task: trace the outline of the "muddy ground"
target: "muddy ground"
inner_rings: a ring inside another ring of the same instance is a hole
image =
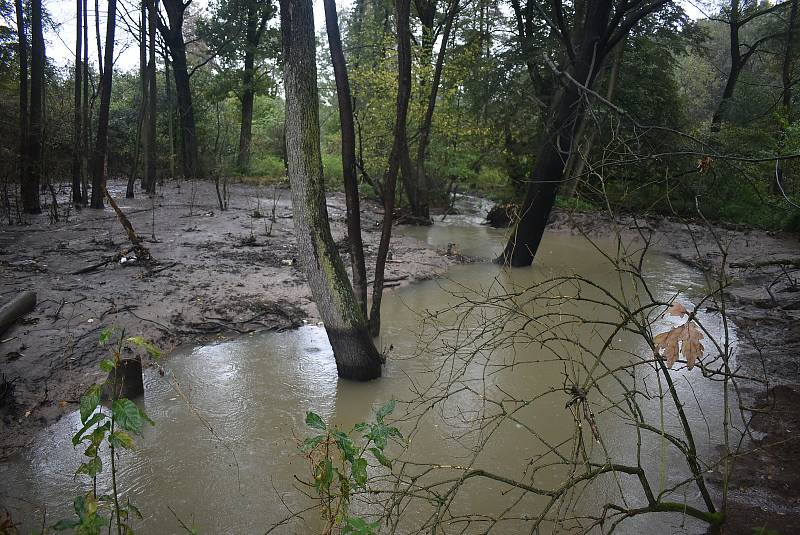
[[[39,302],[33,312],[0,336],[0,376],[3,398],[0,408],[0,459],[31,442],[36,430],[75,409],[84,390],[102,376],[97,366],[109,349],[98,346],[100,332],[111,325],[124,329],[126,336],[141,336],[166,351],[180,344],[193,343],[265,329],[285,329],[320,320],[296,258],[289,189],[284,187],[231,185],[228,209],[221,213],[212,183],[184,182],[166,186],[154,203],[146,195],[124,200],[125,185],[118,181],[108,186],[157,263],[144,268],[129,256],[119,256],[131,246],[111,208],[102,211],[86,209],[61,214],[61,221],[53,224],[47,214],[27,218],[29,225],[0,226],[0,303],[23,290],[35,290]],[[428,248],[413,238],[393,237],[386,274],[388,288],[438,276],[460,258]],[[363,232],[368,265],[374,265],[382,208],[368,202],[363,208]],[[343,194],[330,195],[328,206],[333,235],[338,244],[345,237],[345,206]]]
[[[87,386],[101,377],[97,365],[107,350],[97,345],[101,329],[112,325],[124,328],[127,335],[139,335],[165,349],[263,329],[284,329],[319,320],[295,256],[289,190],[283,187],[232,185],[228,210],[220,212],[211,183],[183,183],[168,185],[154,201],[145,196],[132,200],[118,199],[158,263],[146,268],[119,255],[130,247],[113,211],[74,210],[56,224],[46,215],[29,218],[29,225],[0,226],[0,303],[23,290],[36,290],[39,299],[35,311],[0,337],[0,441],[0,459],[29,444],[37,430],[77,407],[78,399]],[[753,535],[752,527],[765,527],[783,535],[800,532],[800,263],[800,247],[796,236],[776,235],[746,229],[714,228],[662,218],[638,219],[623,217],[615,222],[596,214],[555,213],[549,231],[579,233],[600,237],[618,232],[628,241],[651,236],[651,247],[717,278],[723,258],[719,244],[727,251],[725,274],[732,282],[726,297],[727,311],[739,329],[740,345],[736,349],[739,372],[764,381],[743,386],[742,403],[752,418],[753,435],[745,444],[748,453],[736,459],[736,470],[730,485],[730,511],[725,533]],[[411,238],[394,236],[387,272],[390,287],[442,275],[450,264],[465,260],[431,248]],[[375,203],[363,206],[363,224],[368,266],[374,263],[381,211]],[[335,240],[343,240],[345,233],[344,196],[334,193],[327,202]],[[116,198],[124,196],[124,183],[113,183],[110,188]]]

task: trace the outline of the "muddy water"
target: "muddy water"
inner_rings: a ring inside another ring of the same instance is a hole
[[[496,351],[451,352],[447,345],[494,321],[492,313],[465,321],[461,329],[430,337],[419,327],[422,313],[439,311],[443,325],[454,325],[456,316],[444,310],[461,295],[473,297],[521,288],[555,275],[577,273],[605,286],[620,287],[618,275],[583,238],[551,234],[544,240],[535,268],[506,271],[487,262],[454,267],[444,280],[423,282],[386,294],[381,345],[390,354],[383,378],[363,385],[339,380],[323,328],[311,325],[289,332],[259,334],[175,352],[164,363],[165,376],[148,369],[143,406],[157,425],[146,430],[137,450],[121,455],[119,480],[123,491],[146,516],[137,526],[140,533],[181,533],[179,521],[199,527],[202,533],[259,534],[289,514],[308,505],[293,477],[307,474],[306,461],[297,454],[295,437],[305,435],[303,417],[308,409],[345,427],[367,419],[388,399],[413,400],[412,388],[433,394],[449,392],[449,399],[421,418],[415,431],[409,421],[398,423],[412,442],[402,459],[416,462],[469,465],[521,480],[527,464],[573,434],[574,424],[562,389],[566,379],[586,378],[579,366],[569,370],[565,361],[552,359],[559,347],[572,352],[575,347],[562,340],[544,346],[519,339],[497,344]],[[70,447],[70,437],[80,424],[75,412],[43,432],[31,450],[0,466],[0,501],[27,530],[70,514],[71,497],[87,487],[72,477],[82,453]],[[497,525],[493,533],[529,532],[525,518],[535,515],[545,502],[508,491],[508,487],[475,479],[464,485],[449,511],[454,515],[495,515],[508,508],[507,521]],[[452,216],[432,227],[402,230],[439,247],[454,243],[463,254],[490,257],[500,251],[502,232],[474,225],[470,217]],[[720,388],[695,372],[674,372],[682,394],[699,400],[705,416],[692,412],[699,450],[709,452],[719,441]],[[605,446],[591,445],[593,458],[635,462],[636,433],[600,399],[595,407]],[[647,262],[652,290],[662,300],[678,295],[687,302],[701,293],[702,281],[680,265],[656,256]],[[686,476],[685,464],[663,441],[646,439],[641,453],[657,492]],[[621,476],[570,498],[579,513],[592,513],[622,493],[633,496],[631,505],[642,504],[635,482]],[[639,533],[646,524],[650,531],[702,532],[699,525],[672,515],[623,523],[621,533]],[[496,410],[484,400],[534,398],[539,400],[516,414],[517,422],[488,420]],[[642,341],[620,335],[607,364],[622,364],[647,350]],[[423,503],[413,503],[404,511],[400,533],[423,523],[433,511]],[[581,337],[588,348],[598,346],[601,328],[559,326],[564,337]],[[555,488],[565,475],[559,468],[543,468],[532,480],[537,487]],[[671,409],[653,401],[642,408],[651,421],[663,417],[668,429],[676,429]],[[277,532],[312,533],[317,523],[312,512],[303,521]],[[617,319],[602,307],[587,307],[579,312],[600,321]],[[487,525],[449,524],[448,532],[482,532]],[[418,413],[420,406],[402,403],[397,414]],[[644,374],[635,378],[655,389],[658,385]],[[677,499],[699,503],[693,492]],[[564,305],[557,312],[565,315],[574,310]],[[719,334],[720,326],[710,317],[709,324]],[[103,478],[99,486],[107,490],[111,483]],[[612,398],[615,386],[605,383]],[[475,444],[484,445],[475,455]]]

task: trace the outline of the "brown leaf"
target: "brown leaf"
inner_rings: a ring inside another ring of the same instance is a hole
[[[704,335],[692,320],[682,325],[675,327],[668,331],[659,334],[653,338],[656,349],[657,356],[661,356],[662,351],[669,369],[677,360],[681,354],[687,362],[687,366],[690,371],[697,361],[702,358],[704,347],[700,340],[704,339]]]
[[[681,317],[689,314],[688,310],[681,303],[677,302],[673,302],[671,306],[665,311],[664,315],[665,317],[669,315],[677,317]]]

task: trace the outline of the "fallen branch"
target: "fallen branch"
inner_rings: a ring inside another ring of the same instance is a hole
[[[0,308],[0,335],[4,332],[21,317],[33,310],[36,305],[36,292],[28,291],[20,293],[9,302]]]

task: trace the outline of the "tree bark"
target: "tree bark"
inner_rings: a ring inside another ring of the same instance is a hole
[[[106,157],[111,94],[112,87],[114,38],[116,25],[116,0],[108,0],[106,40],[103,73],[100,86],[100,101],[98,115],[98,125],[93,158],[93,181],[91,207],[97,209],[104,208],[103,198],[107,176]]]
[[[571,81],[565,81],[565,85],[554,105],[555,112],[548,126],[547,134],[538,151],[530,183],[520,213],[520,219],[503,252],[497,261],[514,267],[531,265],[540,243],[554,204],[559,185],[563,181],[565,168],[570,155],[576,124],[582,117],[584,110],[583,90]],[[567,72],[574,79],[591,87],[606,53],[606,35],[612,4],[611,0],[589,0],[586,4],[586,17],[581,44]]]
[[[82,203],[85,207],[89,200],[89,190],[88,186],[89,166],[90,134],[89,107],[89,72],[88,51],[89,47],[88,34],[88,0],[83,0],[83,19],[82,23],[83,31],[83,91],[82,97],[83,99],[81,112],[82,116],[82,126],[83,140],[81,153],[82,161],[82,181],[81,185]]]
[[[82,172],[83,168],[82,155],[82,60],[82,27],[81,23],[82,19],[82,4],[83,0],[76,0],[76,38],[74,84],[73,151],[72,174],[72,199],[74,204],[79,205],[83,202],[82,193]]]
[[[382,295],[383,289],[385,264],[387,258],[392,229],[396,184],[399,169],[404,160],[408,165],[406,122],[411,91],[411,51],[409,22],[410,0],[395,0],[395,16],[397,29],[398,83],[393,145],[386,177],[384,181],[384,212],[381,237],[376,262],[371,311],[369,319],[370,332],[374,337],[380,333]]]
[[[27,177],[22,186],[22,198],[23,210],[30,214],[40,214],[41,210],[39,190],[41,181],[42,168],[43,100],[45,55],[42,25],[42,0],[31,0],[31,32],[30,97],[28,141],[27,146]]]
[[[246,47],[244,61],[244,68],[242,73],[241,121],[239,145],[237,157],[237,165],[241,172],[249,171],[253,115],[255,92],[254,84],[255,72],[255,50],[258,45],[257,28],[258,21],[255,9],[251,4],[248,8],[246,28]]]
[[[417,186],[421,193],[429,192],[431,188],[430,181],[425,168],[425,164],[427,157],[427,150],[429,146],[433,115],[437,99],[446,54],[447,46],[454,21],[459,8],[459,0],[454,0],[452,5],[446,14],[441,46],[438,52],[435,64],[425,113],[419,129],[419,139],[417,148],[416,163],[414,171]],[[421,222],[430,222],[429,203],[430,205],[429,195],[418,195],[418,201],[417,213],[412,214]],[[426,30],[423,24],[423,40],[428,33],[433,34],[433,28]]]
[[[149,59],[147,68],[148,80],[148,92],[147,111],[145,154],[145,188],[148,194],[155,194],[157,165],[156,133],[157,121],[157,76],[156,53],[156,27],[158,4],[157,0],[148,0],[147,4],[148,12],[148,37]]]
[[[347,220],[354,294],[366,318],[367,312],[367,281],[361,228],[360,203],[356,172],[355,133],[352,104],[352,98],[347,68],[342,46],[335,0],[324,0],[326,26],[337,91],[342,140],[341,152],[342,156],[343,177],[346,199]]]
[[[190,3],[182,0],[164,0],[164,5],[169,23],[167,27],[159,18],[158,25],[160,31],[172,58],[172,64],[178,108],[182,162],[184,178],[191,179],[200,176],[199,153],[188,68],[185,43],[182,31],[185,10]]]
[[[15,0],[18,39],[19,43],[18,49],[19,67],[19,160],[19,179],[20,187],[23,188],[28,178],[28,132],[29,110],[28,73],[28,49],[25,25],[25,13],[22,0]]]
[[[284,87],[286,98],[286,138],[288,162],[288,172],[292,193],[294,224],[300,258],[306,273],[317,307],[324,322],[333,351],[340,377],[361,380],[368,380],[381,376],[381,358],[368,332],[365,318],[355,297],[344,267],[331,235],[326,204],[320,147],[320,132],[318,110],[318,96],[315,57],[316,53],[312,4],[310,0],[281,0],[280,5],[284,68]]]

